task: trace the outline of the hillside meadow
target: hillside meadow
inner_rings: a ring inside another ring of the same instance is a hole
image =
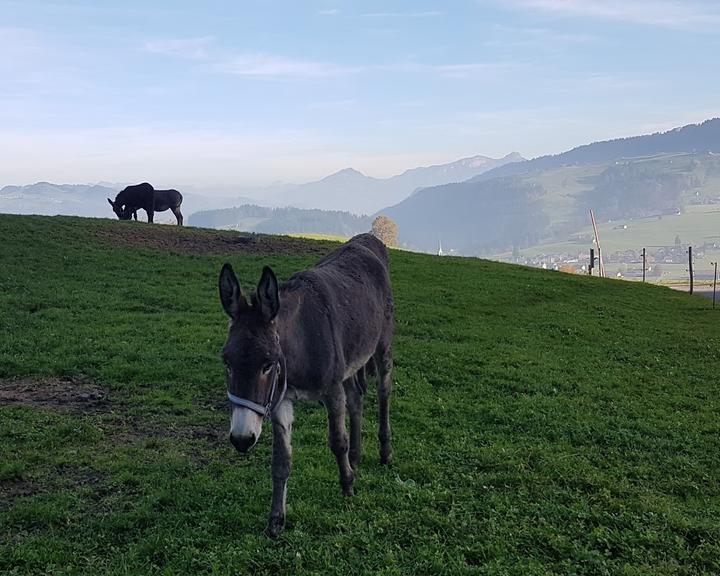
[[[238,455],[226,439],[229,418],[219,352],[228,326],[217,297],[217,274],[223,262],[231,261],[245,289],[255,286],[263,265],[271,264],[282,280],[331,251],[336,243],[104,220],[0,215],[0,573],[5,574],[543,574],[695,575],[720,573],[720,431],[718,314],[707,300],[657,287],[543,271],[473,259],[446,258],[392,251],[391,261],[397,322],[392,412],[394,463],[388,468],[378,465],[374,391],[366,397],[365,450],[353,498],[341,497],[334,458],[327,447],[325,411],[317,405],[297,405],[287,529],[276,542],[263,535],[271,495],[269,429],[249,455]]]
[[[617,220],[598,224],[598,231],[604,253],[611,254],[618,251],[633,250],[640,254],[644,246],[650,254],[660,247],[672,247],[676,238],[680,238],[683,252],[687,253],[687,246],[693,246],[694,252],[693,260],[695,274],[712,277],[713,263],[720,260],[720,208],[717,204],[688,206],[681,214],[673,214],[656,217]],[[519,251],[523,256],[532,257],[549,254],[566,254],[575,255],[589,252],[593,236],[592,228],[589,224],[567,241],[532,246]],[[649,277],[647,280],[657,282],[688,281],[688,264],[686,260],[681,263],[672,263],[660,262],[663,272],[661,277]],[[607,275],[614,275],[623,268],[621,263],[614,262],[606,263]],[[512,252],[507,252],[493,256],[499,260],[512,258]],[[633,266],[641,270],[642,262],[636,262]],[[719,246],[713,249],[712,245]]]

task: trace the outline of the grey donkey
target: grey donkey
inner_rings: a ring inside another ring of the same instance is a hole
[[[292,453],[293,401],[320,401],[327,409],[329,445],[337,461],[342,491],[347,496],[353,495],[354,472],[360,461],[362,448],[361,429],[366,364],[376,372],[378,393],[380,462],[387,465],[391,458],[391,438],[389,416],[394,326],[394,307],[388,268],[388,254],[383,243],[370,234],[361,234],[351,239],[312,268],[296,273],[280,287],[272,268],[265,267],[255,293],[248,302],[230,265],[224,264],[219,277],[219,292],[223,308],[230,318],[229,333],[221,354],[227,370],[227,395],[232,405],[230,440],[238,452],[245,453],[258,442],[264,419],[271,420],[273,433],[272,464],[272,504],[266,533],[276,538],[285,526],[287,482],[291,471]],[[345,425],[346,409],[349,414],[350,442]]]

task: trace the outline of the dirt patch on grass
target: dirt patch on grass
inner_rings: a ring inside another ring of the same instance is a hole
[[[94,232],[100,239],[114,245],[123,245],[186,254],[226,254],[236,252],[248,254],[307,254],[324,255],[330,252],[333,247],[331,243],[283,236],[260,235],[227,231],[220,231],[136,222],[118,222],[113,225],[97,228]]]
[[[81,377],[68,377],[64,378],[50,378],[38,380],[23,379],[13,380],[0,380],[0,405],[10,405],[15,404],[78,413],[107,411],[111,408],[107,391]]]
[[[17,479],[13,480],[5,480],[0,483],[0,510],[5,510],[10,508],[17,499],[34,495],[42,491],[40,487],[33,483],[22,479]]]
[[[0,482],[0,510],[10,509],[18,499],[29,497],[43,493],[56,492],[60,490],[68,490],[75,491],[83,488],[89,490],[95,499],[99,499],[108,493],[108,489],[105,483],[105,478],[100,472],[87,467],[75,467],[67,465],[61,465],[47,471],[47,475],[42,484],[22,478],[13,479]]]

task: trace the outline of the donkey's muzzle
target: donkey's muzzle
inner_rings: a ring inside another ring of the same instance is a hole
[[[253,434],[249,436],[240,435],[236,435],[230,434],[230,440],[234,447],[241,453],[245,453],[255,445],[257,441],[257,437]]]

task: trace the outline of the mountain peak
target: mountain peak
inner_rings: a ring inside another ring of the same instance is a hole
[[[518,152],[515,151],[508,154],[502,158],[502,160],[506,160],[509,162],[513,162],[524,161],[527,159]]]
[[[506,163],[520,161],[524,161],[525,159],[519,152],[512,152],[500,158],[494,158],[482,155],[477,155],[459,160],[449,165],[460,165],[472,167],[479,167],[491,163],[499,164],[500,163]]]
[[[327,176],[316,182],[302,185],[304,187],[308,187],[317,184],[330,184],[334,186],[342,185],[343,186],[351,185],[372,180],[372,178],[366,176],[357,170],[351,167],[347,167]]]
[[[367,177],[363,173],[351,167],[347,167],[332,174],[325,178],[342,177],[346,177],[363,178]]]

